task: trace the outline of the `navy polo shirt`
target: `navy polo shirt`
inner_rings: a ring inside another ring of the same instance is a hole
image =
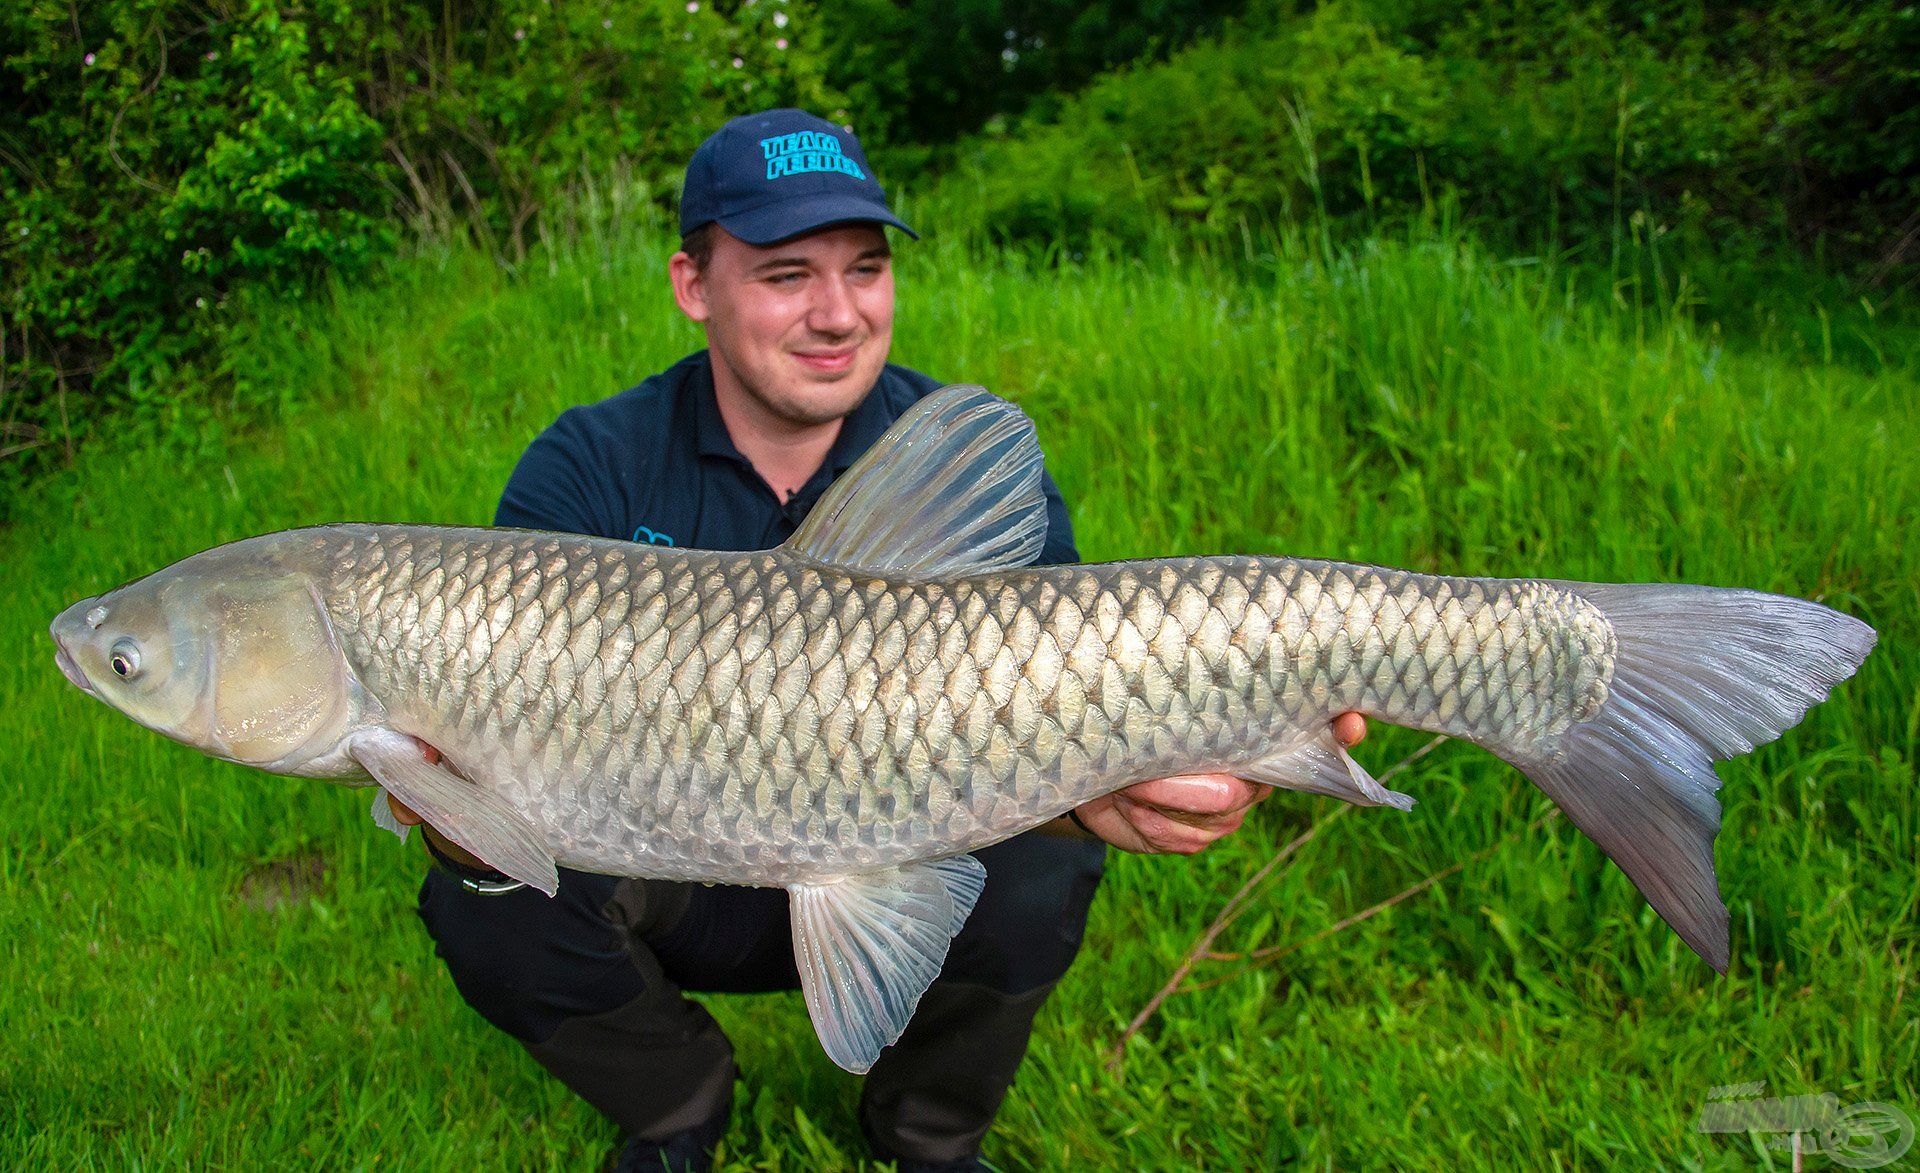
[[[821,469],[784,504],[734,445],[717,406],[709,353],[702,349],[635,387],[601,402],[569,408],[531,444],[512,473],[496,512],[495,525],[558,531],[686,548],[745,551],[771,548],[787,540],[833,480],[848,469],[909,406],[943,384],[910,369],[888,363],[872,391],[847,418]],[[1060,564],[1079,560],[1063,500],[1051,477],[1042,475],[1050,526],[1039,564]]]

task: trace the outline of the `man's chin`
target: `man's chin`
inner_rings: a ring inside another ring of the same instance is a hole
[[[870,386],[862,386],[857,378],[850,372],[832,380],[810,379],[788,387],[776,400],[777,414],[791,424],[810,426],[826,424],[843,418],[859,406]]]
[[[794,408],[809,414],[822,414],[821,422],[839,418],[854,410],[878,381],[881,369],[858,362],[840,371],[824,371],[803,367],[788,385],[788,393],[785,397]]]

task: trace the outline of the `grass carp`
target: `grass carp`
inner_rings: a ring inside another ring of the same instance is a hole
[[[984,871],[969,853],[1136,781],[1211,770],[1372,806],[1413,804],[1371,777],[1331,735],[1329,720],[1344,711],[1475,741],[1525,772],[1618,864],[1687,943],[1717,969],[1728,965],[1728,924],[1713,868],[1718,781],[1710,764],[1774,739],[1856,670],[1876,640],[1868,625],[1812,602],[1735,589],[1447,577],[1291,558],[1202,557],[1032,568],[1046,532],[1040,451],[1025,415],[980,389],[951,387],[925,398],[825,495],[787,545],[767,552],[718,554],[538,532],[403,525],[337,525],[267,534],[206,551],[63,612],[51,625],[60,667],[77,686],[149,728],[220,758],[277,772],[380,787],[374,813],[391,829],[387,792],[492,866],[552,893],[559,865],[606,874],[786,887],[805,1000],[829,1055],[861,1072],[900,1034],[982,889]]]

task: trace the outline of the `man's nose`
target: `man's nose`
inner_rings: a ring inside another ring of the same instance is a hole
[[[844,280],[836,276],[831,276],[815,284],[815,296],[809,316],[809,324],[817,333],[848,334],[857,326],[859,318],[852,292]]]

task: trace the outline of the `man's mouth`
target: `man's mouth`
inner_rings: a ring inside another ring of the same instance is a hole
[[[842,349],[814,351],[810,352],[793,352],[795,358],[808,369],[823,373],[838,373],[848,370],[853,364],[858,351],[857,346]]]

